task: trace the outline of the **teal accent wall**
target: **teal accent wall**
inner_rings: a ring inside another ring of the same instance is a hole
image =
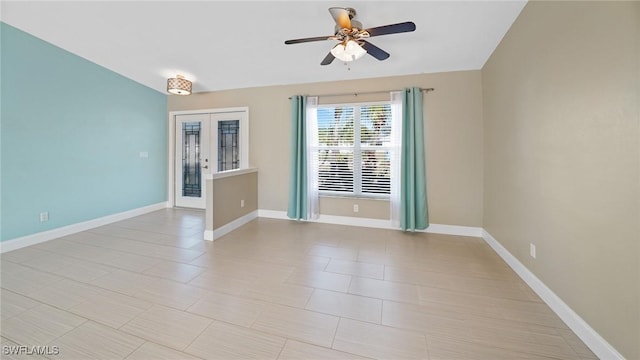
[[[0,23],[1,41],[1,96],[0,127],[1,171],[0,176],[1,240],[3,241],[162,202],[167,200],[167,116],[166,95],[156,91],[30,35],[4,23]],[[49,222],[40,222],[40,214],[44,211],[49,211]],[[140,152],[148,152],[148,158],[140,158]]]

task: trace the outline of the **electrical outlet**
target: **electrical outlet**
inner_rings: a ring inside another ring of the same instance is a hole
[[[530,243],[530,256],[535,259],[536,257],[536,246],[532,243]]]
[[[142,151],[139,153],[139,157],[142,158],[148,158],[149,156],[149,155],[147,151]]]
[[[49,220],[49,213],[45,211],[46,212],[41,212],[40,215],[40,222],[45,222]]]
[[[353,207],[353,211],[354,213],[358,213],[359,211],[359,206],[358,204],[354,204]]]
[[[245,200],[240,200],[240,206],[242,209],[245,205]]]

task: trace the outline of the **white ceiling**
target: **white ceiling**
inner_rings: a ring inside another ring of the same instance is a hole
[[[2,21],[154,89],[165,93],[167,78],[181,73],[194,82],[194,92],[261,86],[478,69],[482,67],[525,5],[527,0],[498,1],[267,1],[84,1],[2,1],[0,11]],[[321,66],[320,62],[334,44],[334,40],[284,46],[286,39],[332,35],[334,23],[328,11],[331,6],[354,7],[365,28],[413,20],[417,28],[415,32],[374,37],[369,41],[392,54],[390,58],[381,62],[368,55],[352,63],[349,69],[338,59],[328,66]]]

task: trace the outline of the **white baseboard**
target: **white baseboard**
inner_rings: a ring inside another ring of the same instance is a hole
[[[374,219],[370,218],[348,217],[344,216],[326,215],[321,214],[318,218],[309,222],[323,223],[327,224],[342,225],[364,227],[375,228],[388,229],[392,229],[390,220]]]
[[[482,230],[482,237],[498,254],[536,293],[590,349],[599,359],[617,359],[624,360],[624,357],[592,328],[559,297],[529,270],[514,256],[505,248],[490,234],[486,230]]]
[[[0,243],[0,253],[8,252],[28,246],[37,244],[76,233],[130,218],[162,209],[167,208],[167,201],[155,204],[146,206],[102,217],[41,232],[1,242]]]
[[[259,212],[260,211],[256,210],[232,221],[214,230],[206,230],[204,233],[204,239],[209,241],[213,241],[236,229],[258,217]]]
[[[270,210],[262,209],[258,209],[258,217],[286,220],[290,220],[292,219],[288,218],[285,211]]]
[[[354,226],[387,229],[398,229],[391,226],[391,220],[365,218],[329,215],[320,215],[318,219],[308,221],[310,222],[325,223],[329,224]],[[431,224],[426,230],[419,230],[418,232],[434,233],[451,235],[481,237],[483,228],[475,227],[435,224]],[[288,220],[293,220],[288,218],[285,211],[268,210],[260,209],[257,216],[261,217]]]
[[[422,232],[451,235],[461,236],[480,237],[482,236],[482,228],[478,227],[474,227],[453,225],[434,224],[430,224],[428,228],[420,231]]]

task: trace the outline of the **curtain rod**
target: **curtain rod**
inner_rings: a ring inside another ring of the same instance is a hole
[[[378,91],[362,92],[357,93],[355,92],[345,93],[327,94],[319,95],[315,95],[313,96],[322,97],[333,97],[351,95],[355,96],[372,94],[387,93],[394,91],[402,91],[400,90],[387,90],[385,91]],[[420,89],[422,93],[426,93],[430,92],[435,91],[435,88],[422,88],[424,89]],[[291,97],[288,98],[291,99]]]

